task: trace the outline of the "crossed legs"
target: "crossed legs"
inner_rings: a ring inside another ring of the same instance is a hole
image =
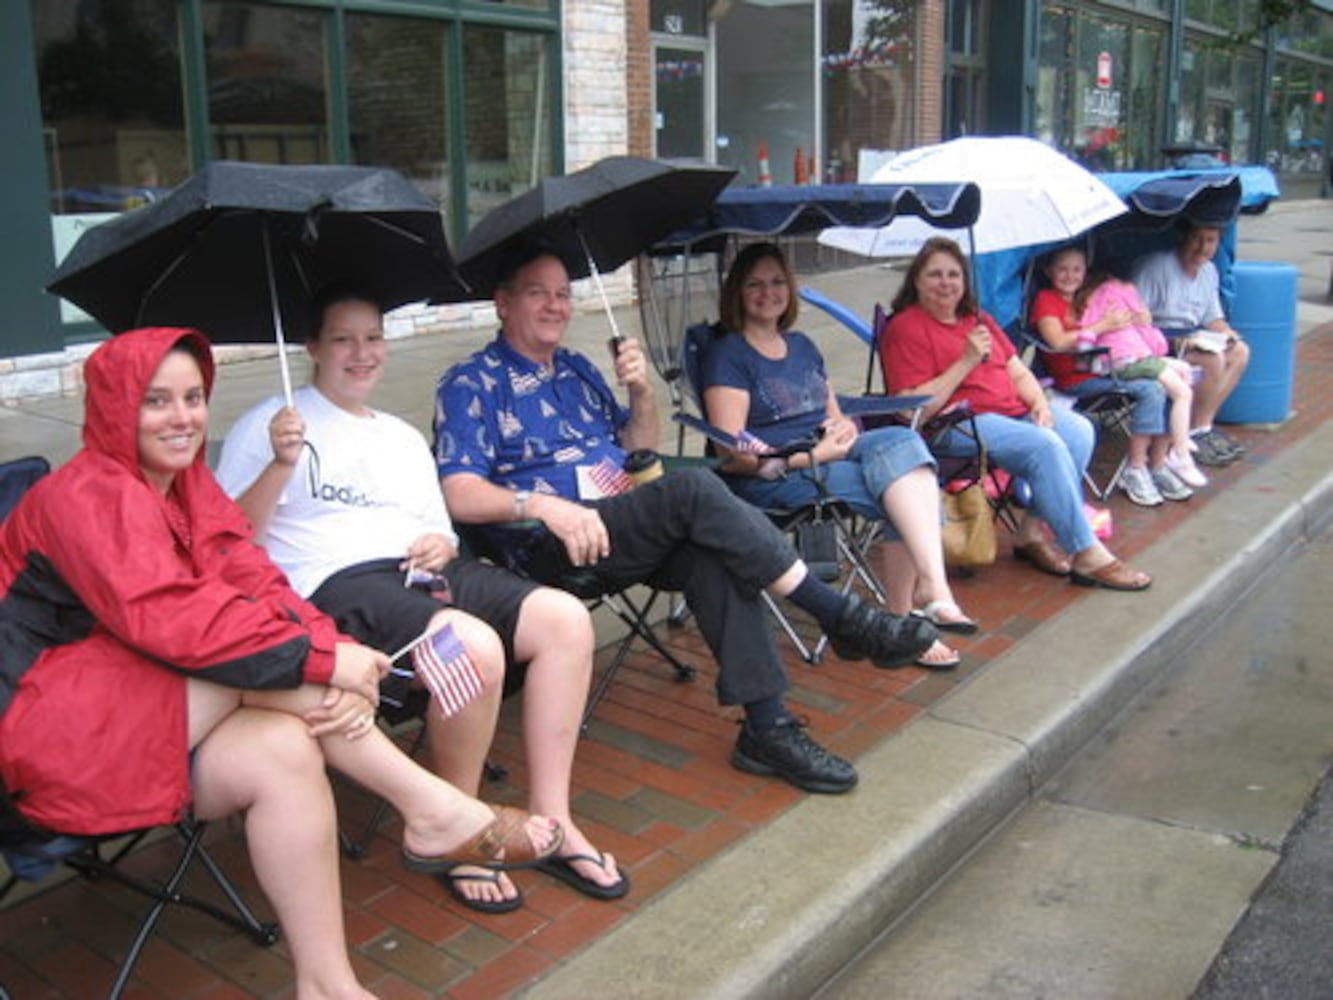
[[[345,949],[333,798],[325,771],[326,762],[389,800],[405,816],[404,846],[415,853],[433,855],[458,847],[492,821],[492,810],[415,765],[374,727],[355,740],[340,732],[312,739],[301,716],[319,706],[326,690],[309,684],[291,691],[242,691],[191,679],[187,684],[196,814],[203,820],[244,812],[247,840],[256,875],[276,911],[291,949],[300,1000],[370,997],[357,982]],[[551,831],[540,821],[531,821],[525,832],[536,847],[548,845]]]

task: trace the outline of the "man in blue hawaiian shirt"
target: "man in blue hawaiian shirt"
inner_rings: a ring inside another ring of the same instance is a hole
[[[742,771],[777,776],[811,792],[839,793],[854,787],[856,769],[812,740],[782,700],[789,685],[760,596],[764,589],[812,613],[828,634],[834,650],[843,659],[869,658],[879,667],[908,664],[935,641],[936,629],[921,619],[897,617],[840,593],[816,578],[762,513],[738,500],[710,469],[676,471],[623,493],[606,496],[606,468],[620,469],[628,451],[656,448],[660,431],[656,394],[638,341],[622,341],[615,355],[614,374],[630,400],[624,408],[591,361],[561,346],[572,314],[569,269],[553,249],[534,243],[514,255],[494,296],[502,329],[491,345],[444,373],[436,395],[435,452],[447,504],[456,522],[482,524],[540,521],[547,546],[539,559],[540,541],[510,550],[510,564],[552,584],[571,566],[590,568],[610,591],[639,583],[682,591],[719,666],[717,692],[721,704],[742,706],[746,715],[731,762]]]

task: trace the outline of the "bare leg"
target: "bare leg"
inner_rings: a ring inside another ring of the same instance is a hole
[[[445,610],[432,617],[431,628],[450,622],[485,679],[486,695],[452,717],[445,717],[432,706],[428,707],[424,721],[431,768],[436,774],[466,793],[474,796],[478,793],[486,756],[494,737],[501,697],[505,659],[503,645],[493,629],[479,619],[459,611]],[[517,891],[507,874],[499,873],[491,880],[464,876],[483,876],[483,871],[469,865],[456,869],[455,887],[468,898],[497,902],[516,897]]]
[[[523,695],[523,731],[531,783],[528,808],[560,820],[566,834],[560,852],[561,856],[584,855],[595,857],[600,853],[575,824],[570,813],[570,785],[580,721],[587,700],[595,638],[590,616],[580,600],[562,591],[546,588],[530,593],[522,604],[514,639],[517,660],[529,663]],[[615,885],[621,877],[614,858],[607,853],[601,866],[586,861],[572,862],[582,876],[604,886]]]
[[[329,764],[387,800],[404,816],[404,847],[418,855],[435,856],[460,847],[493,821],[495,815],[490,808],[412,762],[375,726],[362,736],[352,739],[342,732],[323,737],[317,742]],[[266,708],[300,718],[321,704],[326,689],[312,684],[286,691],[240,691],[193,679],[187,685],[191,747],[199,744],[241,707]],[[546,820],[533,818],[525,832],[538,851],[549,845],[554,834]]]
[[[892,613],[902,615],[908,614],[916,603],[920,578],[907,547],[901,540],[879,542],[878,550],[880,567],[879,574],[886,591],[886,607]],[[953,662],[958,653],[940,639],[936,640],[918,659],[926,663],[938,663]]]
[[[1148,455],[1148,461],[1150,469],[1159,469],[1164,465],[1172,443],[1169,435],[1163,434],[1154,436],[1150,439],[1143,435],[1136,435],[1135,438],[1142,438],[1147,443],[1146,448]],[[1134,439],[1130,439],[1132,444]]]
[[[894,481],[885,491],[882,502],[883,508],[900,535],[916,574],[915,593],[909,595],[908,601],[957,603],[947,580],[941,535],[939,489],[933,470],[922,467],[912,471]],[[889,609],[897,613],[906,613],[911,603],[904,612],[891,605]]]
[[[879,579],[885,588],[887,609],[894,614],[903,615],[911,611],[916,594],[918,579],[918,572],[907,547],[901,540],[881,540],[877,545]]]
[[[437,775],[469,794],[474,794],[478,790],[487,752],[493,740],[499,711],[505,666],[504,650],[500,639],[489,625],[477,618],[456,610],[444,610],[433,616],[430,623],[432,630],[450,623],[485,681],[485,693],[452,717],[445,718],[432,706],[428,709],[426,720],[431,767]]]
[[[777,597],[785,597],[797,588],[808,574],[808,567],[803,561],[798,559],[780,576],[770,584],[767,589],[773,595]]]
[[[1173,446],[1179,455],[1188,456],[1190,452],[1189,435],[1193,394],[1190,387],[1179,374],[1171,368],[1166,368],[1157,379],[1166,392],[1171,402],[1169,410],[1169,428]]]
[[[243,812],[249,853],[260,884],[276,912],[293,959],[299,998],[367,998],[372,996],[358,984],[346,950],[337,853],[335,809],[319,746],[307,736],[304,724],[294,716],[255,709],[240,709],[213,726],[208,738],[199,745],[194,765],[195,813],[203,820]]]
[[[1249,362],[1251,353],[1249,345],[1239,341],[1223,353],[1224,368],[1217,384],[1216,401],[1205,415],[1196,404],[1195,411],[1199,417],[1206,415],[1209,425],[1215,420],[1217,411],[1233,391],[1243,376]]]
[[[1150,445],[1153,439],[1143,434],[1135,434],[1130,436],[1127,446],[1127,462],[1129,467],[1142,468],[1148,465]],[[1158,467],[1165,458],[1165,449],[1159,460],[1153,463],[1152,468]],[[1163,439],[1169,443],[1169,439]]]
[[[1225,360],[1221,354],[1197,351],[1188,351],[1184,358],[1192,365],[1201,369],[1201,376],[1193,388],[1193,399],[1191,427],[1196,429],[1210,426],[1223,399],[1222,390],[1224,383]]]

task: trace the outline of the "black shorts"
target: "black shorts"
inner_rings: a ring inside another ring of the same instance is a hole
[[[310,602],[333,619],[340,630],[368,646],[391,654],[421,635],[440,608],[452,606],[488,623],[502,639],[506,657],[504,692],[506,696],[521,688],[527,665],[515,663],[514,636],[523,600],[541,585],[505,570],[467,558],[454,558],[441,573],[448,584],[448,594],[433,593],[422,587],[403,587],[404,574],[397,559],[374,560],[348,567],[328,577],[310,597]],[[389,676],[382,687],[382,695],[394,702],[405,700]]]

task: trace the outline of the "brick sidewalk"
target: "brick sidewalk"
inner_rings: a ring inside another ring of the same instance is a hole
[[[575,771],[574,812],[594,843],[616,854],[635,879],[629,898],[610,904],[588,900],[539,874],[518,875],[528,903],[514,914],[490,917],[473,914],[454,904],[432,879],[407,873],[397,862],[397,823],[385,824],[365,861],[342,863],[348,935],[362,982],[385,998],[491,998],[507,994],[635,912],[656,895],[799,800],[801,793],[781,783],[743,775],[727,764],[740,713],[718,708],[713,697],[713,664],[694,629],[663,630],[671,644],[701,672],[693,685],[677,685],[654,655],[635,653],[610,689],[580,747]],[[1033,571],[1002,555],[997,565],[956,583],[957,598],[984,626],[979,636],[948,639],[966,654],[961,668],[947,675],[913,669],[886,672],[841,662],[830,653],[818,669],[787,657],[795,686],[792,698],[830,748],[852,757],[885,738],[1074,601],[1098,599],[1096,594]],[[83,998],[104,993],[129,939],[138,903],[116,887],[71,882],[0,912],[0,980],[16,998]],[[129,996],[183,1000],[292,996],[290,967],[280,945],[268,953],[192,914],[172,914],[142,960]],[[1113,501],[1116,552],[1131,559],[1207,503],[1223,502],[1227,486],[1333,416],[1333,326],[1325,326],[1300,340],[1294,417],[1277,430],[1240,429],[1251,454],[1219,475],[1193,502],[1137,509],[1119,495]],[[514,704],[507,706],[492,759],[510,770],[510,778],[487,787],[487,798],[519,802],[526,781]],[[215,852],[252,897],[258,898],[236,823],[212,830]],[[365,814],[365,795],[344,787],[339,798],[349,816]],[[136,868],[152,870],[159,859],[150,847],[131,859]]]

